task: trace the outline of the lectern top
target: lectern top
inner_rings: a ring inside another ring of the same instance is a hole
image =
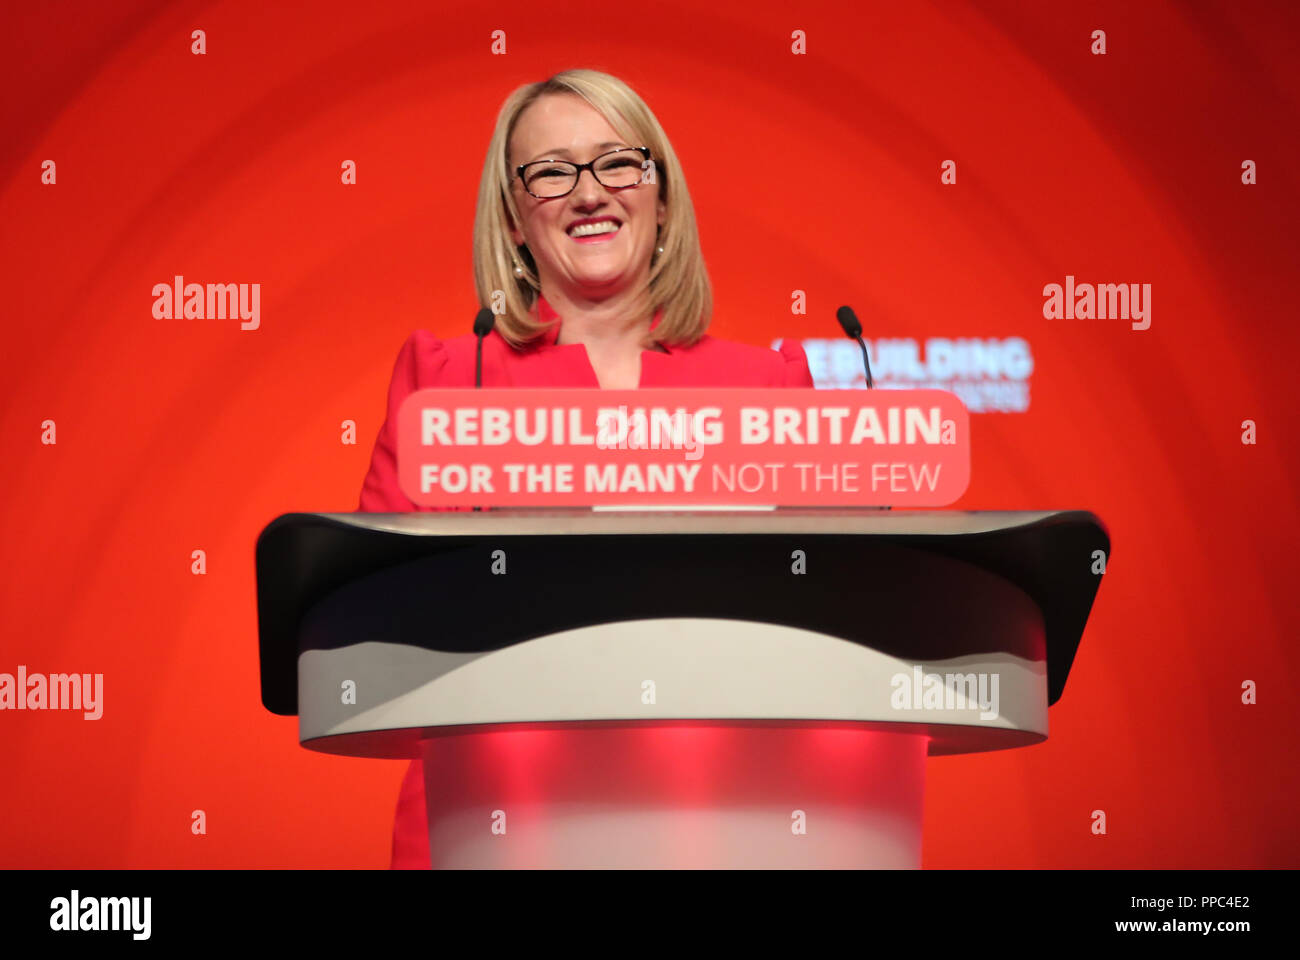
[[[499,536],[505,533],[529,535],[770,534],[810,534],[956,536],[1005,531],[1028,526],[1054,518],[1089,517],[1100,526],[1100,520],[1083,511],[1002,511],[896,510],[864,508],[626,509],[514,508],[479,512],[455,511],[396,513],[328,513],[286,516],[316,516],[360,529],[402,534],[434,536]]]
[[[671,567],[669,579],[681,586],[684,566],[704,564],[717,573],[741,569],[773,548],[819,550],[831,563],[818,568],[828,603],[840,605],[840,626],[852,632],[871,628],[873,621],[861,606],[866,588],[857,570],[858,562],[892,563],[895,556],[929,554],[1001,577],[1025,593],[1042,611],[1047,655],[1049,704],[1060,698],[1111,549],[1102,521],[1088,511],[924,511],[859,508],[785,508],[762,510],[586,510],[537,508],[403,513],[292,513],[275,518],[258,537],[256,557],[263,704],[275,714],[297,714],[297,677],[301,627],[307,612],[331,594],[361,579],[401,565],[455,557],[489,538],[536,557],[542,567],[579,556],[576,566],[597,564],[585,574],[598,579],[629,556]],[[734,617],[750,607],[763,607],[762,571],[750,571],[748,584],[732,585]],[[534,597],[533,615],[542,617],[546,603],[553,590]],[[810,630],[824,611],[812,606],[806,616]],[[601,612],[617,621],[619,611],[611,608]],[[639,548],[621,542],[646,538]],[[944,604],[941,587],[932,602]],[[526,634],[529,624],[514,624]]]

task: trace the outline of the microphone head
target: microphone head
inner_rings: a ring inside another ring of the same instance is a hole
[[[852,309],[848,305],[839,307],[836,313],[836,318],[847,336],[856,339],[860,337],[862,333],[862,326]]]
[[[478,313],[475,318],[473,326],[473,331],[475,335],[481,337],[485,336],[493,330],[495,322],[495,315],[492,310],[483,307]]]

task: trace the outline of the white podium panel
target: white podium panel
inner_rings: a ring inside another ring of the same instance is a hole
[[[674,726],[604,727],[578,724],[537,729],[525,727],[439,735],[422,742],[432,864],[435,868],[690,869],[918,868],[927,735],[848,726],[708,725],[692,722]]]

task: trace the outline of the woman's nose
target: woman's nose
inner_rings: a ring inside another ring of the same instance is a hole
[[[587,205],[594,202],[598,202],[604,197],[605,189],[596,178],[592,170],[586,169],[580,171],[577,183],[574,188],[573,194],[576,201],[583,205]]]

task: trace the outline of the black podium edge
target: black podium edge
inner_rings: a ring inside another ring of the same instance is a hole
[[[321,599],[357,578],[428,555],[438,537],[360,527],[328,514],[297,512],[277,516],[258,536],[255,548],[261,699],[268,712],[285,716],[297,715],[298,628],[303,616]],[[1092,573],[1092,552],[1100,550],[1110,562],[1110,537],[1102,521],[1088,510],[1062,510],[1023,524],[970,533],[873,533],[869,536],[965,561],[1000,576],[1023,590],[1042,610],[1046,635],[1049,707],[1060,699],[1103,576]],[[363,514],[368,518],[381,518],[384,514]]]

